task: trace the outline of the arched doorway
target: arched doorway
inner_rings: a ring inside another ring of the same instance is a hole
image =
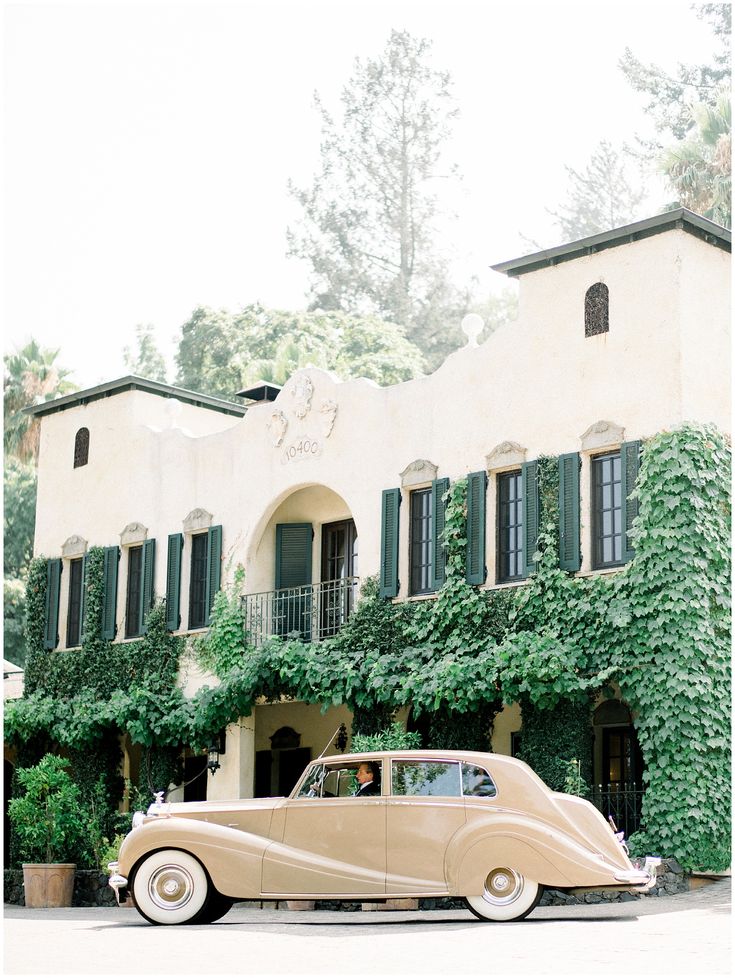
[[[323,485],[308,485],[294,490],[280,501],[263,521],[259,537],[253,542],[248,555],[246,577],[250,592],[244,599],[246,626],[255,645],[271,635],[299,637],[303,641],[313,641],[334,636],[352,612],[356,600],[359,544],[357,527],[347,504],[341,496]]]

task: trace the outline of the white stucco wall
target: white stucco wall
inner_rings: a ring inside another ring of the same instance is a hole
[[[643,438],[684,421],[713,422],[726,431],[730,428],[729,255],[681,230],[673,230],[521,276],[519,320],[501,327],[482,346],[456,352],[432,375],[383,390],[365,379],[342,382],[324,371],[309,368],[291,377],[275,403],[256,405],[241,419],[134,391],[55,413],[42,419],[35,553],[58,557],[66,539],[77,534],[91,545],[116,545],[125,526],[138,521],[157,542],[155,591],[165,593],[167,535],[183,531],[184,520],[193,509],[204,508],[223,529],[223,566],[226,580],[238,562],[245,566],[247,593],[273,589],[275,528],[279,522],[311,522],[314,528],[313,580],[319,580],[321,525],[352,516],[359,536],[359,575],[379,572],[381,490],[401,486],[401,474],[412,461],[426,459],[452,480],[485,468],[487,454],[504,441],[517,442],[529,459],[581,450],[581,435],[595,422],[607,420],[624,431],[617,441]],[[610,332],[587,339],[584,334],[584,296],[597,280],[609,286]],[[590,453],[583,453],[581,480],[583,572],[589,571]],[[487,587],[495,581],[495,479],[489,479],[487,505]],[[252,778],[252,762],[230,760],[215,784],[244,792]],[[400,597],[408,595],[408,491],[401,506]],[[508,711],[497,720],[493,742],[506,753],[519,717]],[[83,425],[90,429],[89,465],[73,469],[74,434]],[[182,566],[182,623],[187,623],[191,535],[187,533]],[[264,729],[238,729],[236,740],[245,757],[265,735]],[[119,634],[123,635],[127,554],[122,554],[118,603]],[[64,645],[68,572],[63,576],[59,634]],[[188,694],[209,679],[189,671],[184,679]],[[310,744],[325,732],[315,714],[308,721]],[[287,424],[281,445],[271,421],[277,411]],[[313,388],[308,404],[297,395],[306,377]],[[278,707],[268,707],[261,717],[277,717]]]

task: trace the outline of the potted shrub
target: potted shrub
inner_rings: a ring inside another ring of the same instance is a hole
[[[67,774],[68,761],[48,753],[36,766],[17,769],[16,776],[24,792],[10,801],[8,814],[17,836],[24,876],[25,906],[34,908],[71,906],[74,882],[75,864],[62,861],[67,853],[73,852],[80,838],[82,818],[79,789]]]

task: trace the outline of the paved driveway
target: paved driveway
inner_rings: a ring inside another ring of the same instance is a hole
[[[5,974],[186,975],[423,975],[488,975],[559,975],[611,976],[660,975],[718,976],[731,974],[730,883],[723,881],[690,893],[629,903],[537,908],[524,923],[482,924],[465,911],[377,912],[357,913],[266,911],[239,905],[217,924],[199,927],[152,927],[133,910],[102,909],[36,910],[5,906]]]

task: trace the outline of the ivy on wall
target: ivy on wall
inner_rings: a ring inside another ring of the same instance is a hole
[[[658,435],[646,444],[637,485],[639,512],[632,534],[636,556],[615,575],[576,577],[558,568],[558,480],[556,459],[539,460],[541,515],[534,573],[523,587],[481,591],[465,583],[466,482],[460,479],[446,493],[446,582],[433,601],[396,603],[380,599],[376,580],[365,580],[356,610],[334,640],[306,645],[294,639],[274,639],[254,648],[244,633],[238,579],[216,597],[210,630],[195,652],[220,681],[186,701],[174,684],[181,642],[167,634],[161,605],[151,611],[144,640],[114,646],[86,635],[82,656],[92,654],[94,662],[76,661],[73,653],[42,651],[45,564],[34,562],[29,577],[29,696],[7,706],[6,730],[16,741],[46,734],[63,745],[82,746],[115,724],[140,744],[204,746],[211,735],[252,710],[258,697],[291,696],[323,707],[345,703],[355,712],[355,731],[371,734],[401,706],[411,706],[413,721],[431,741],[457,733],[458,743],[488,746],[493,717],[503,703],[522,703],[524,757],[556,788],[568,782],[569,761],[589,759],[590,700],[616,682],[633,712],[646,767],[642,833],[632,841],[639,848],[675,856],[688,868],[723,869],[729,862],[729,538],[729,446],[723,435],[711,426],[687,426]],[[96,611],[88,603],[89,630]]]

